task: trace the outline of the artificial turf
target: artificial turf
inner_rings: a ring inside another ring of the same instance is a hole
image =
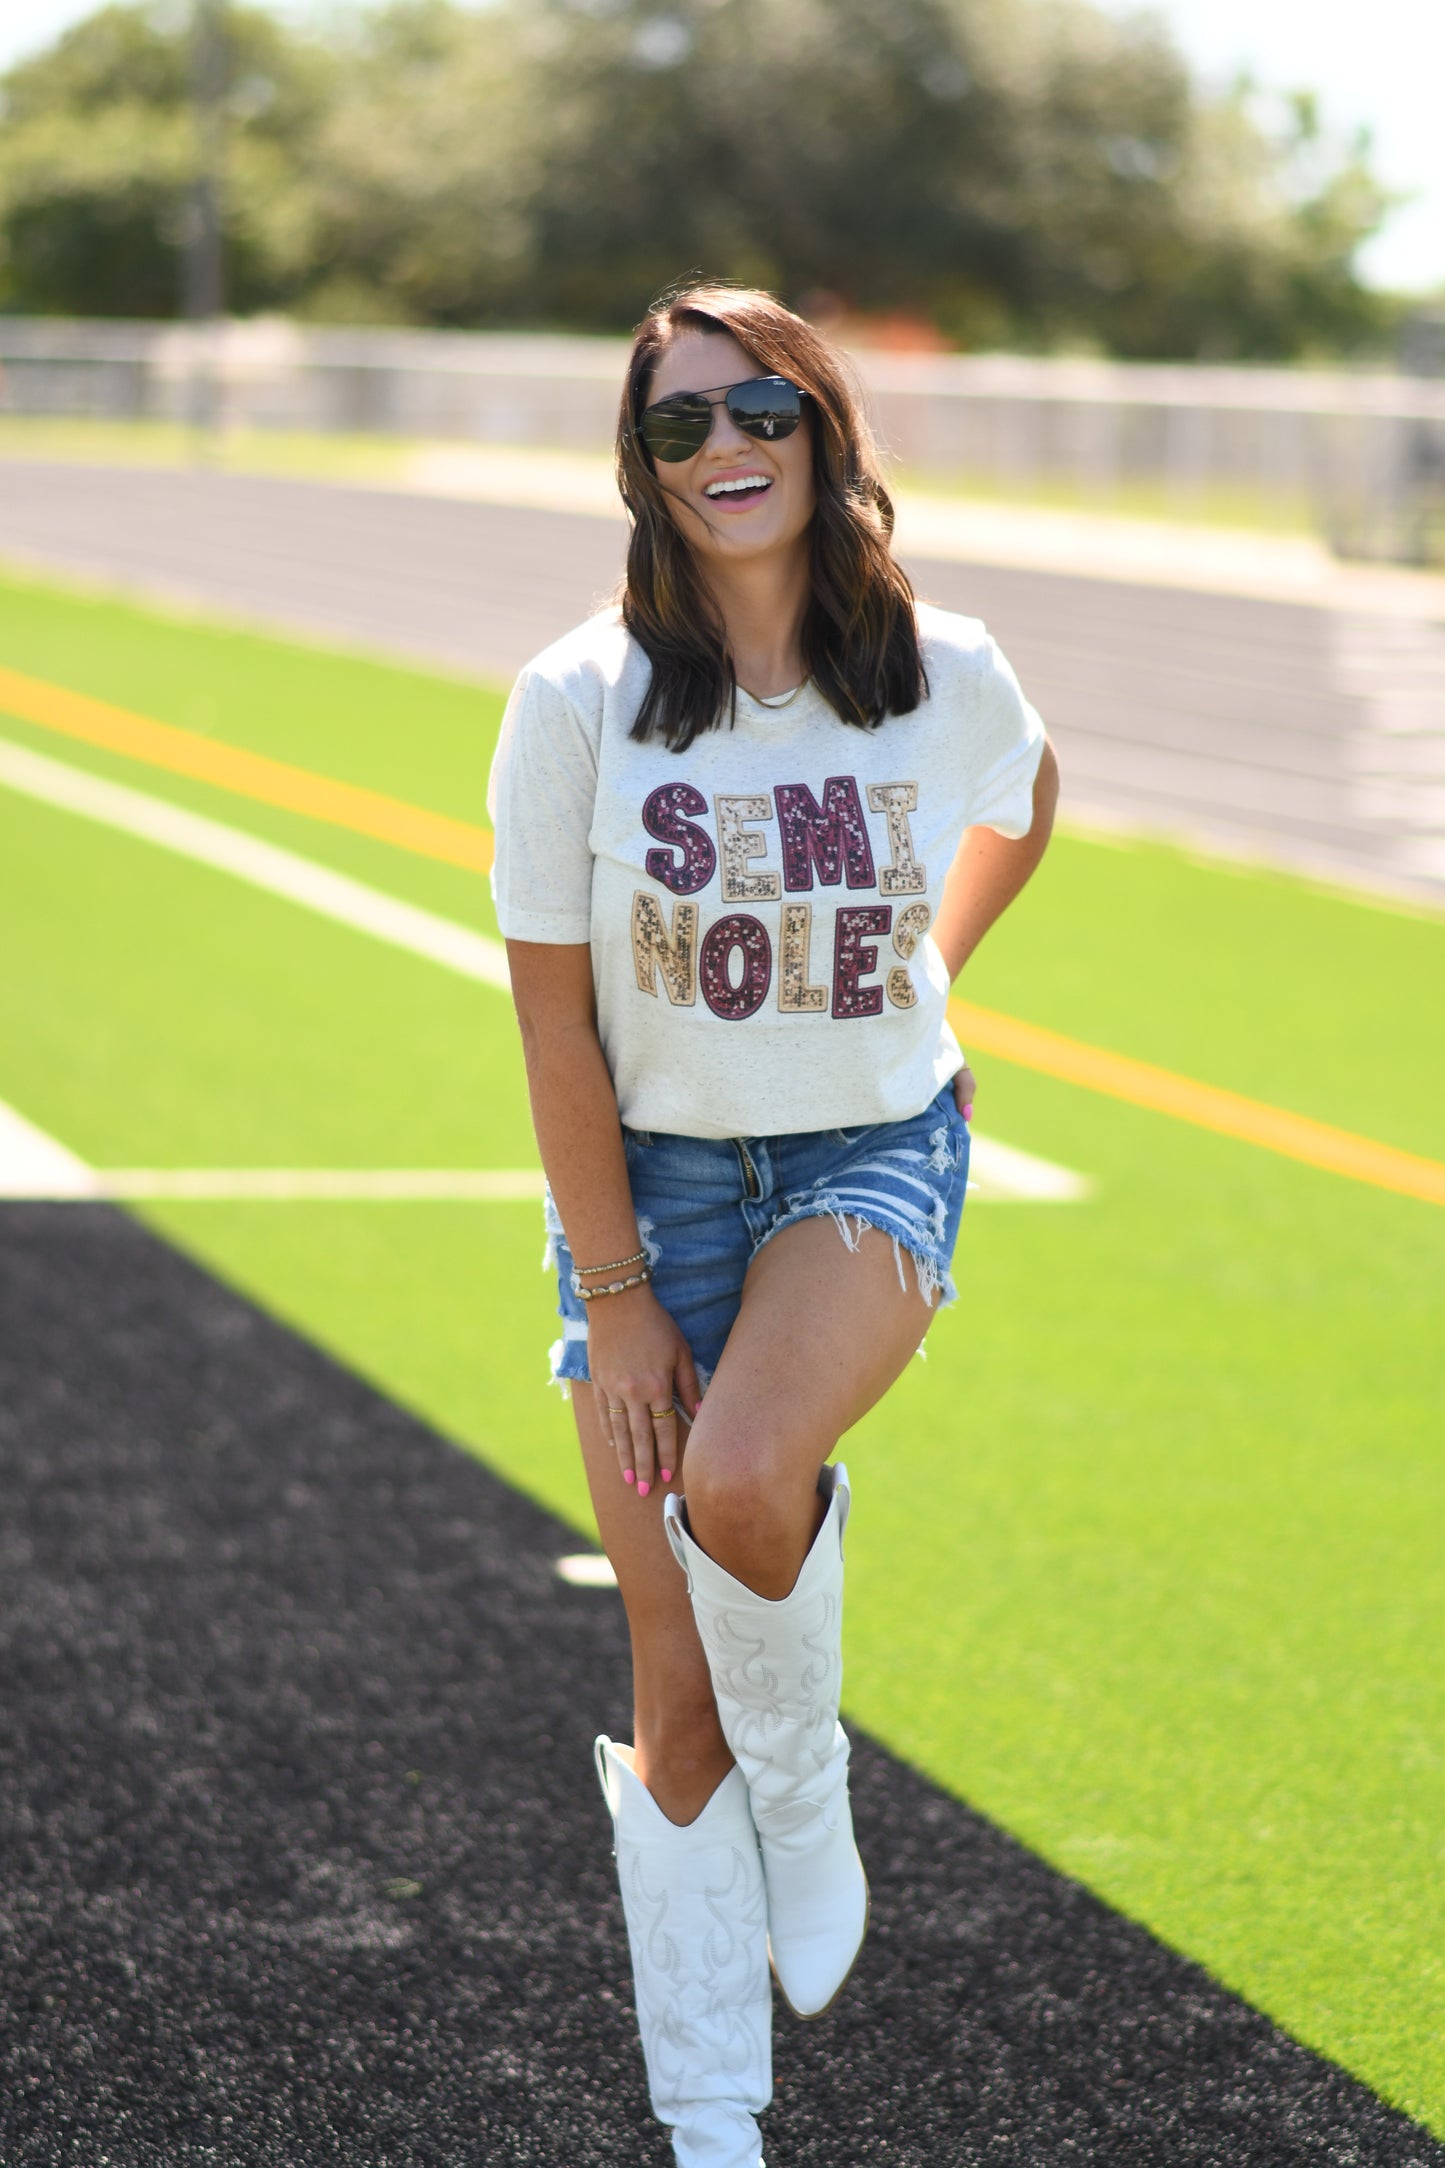
[[[850,1531],[848,1707],[886,1742],[1433,2128],[1445,2131],[1445,1951],[1440,1576],[1440,1212],[992,1062],[980,1093],[980,1126],[1096,1179],[1088,1206],[970,1208],[957,1264],[963,1299],[887,1403],[847,1442],[858,1507]],[[0,884],[15,937],[6,955],[0,1095],[100,1164],[517,1166],[534,1162],[513,1025],[503,997],[93,825],[0,793]],[[1422,1152],[1441,1155],[1438,922],[1139,847],[1064,838],[961,983],[969,998]],[[582,1529],[591,1523],[565,1410],[542,1384],[550,1318],[535,1215],[527,1206],[169,1206],[146,1217]],[[474,686],[15,585],[0,594],[3,659],[13,667],[446,811],[477,818],[499,700]],[[481,883],[407,855],[16,726],[11,735],[342,865],[396,893],[489,924]]]

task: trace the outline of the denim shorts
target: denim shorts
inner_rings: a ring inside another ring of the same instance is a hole
[[[653,1290],[689,1342],[702,1384],[708,1382],[737,1314],[750,1259],[781,1229],[807,1218],[830,1217],[848,1250],[856,1250],[864,1225],[890,1234],[901,1283],[906,1289],[905,1252],[924,1300],[940,1309],[957,1299],[950,1267],[965,1197],[970,1138],[950,1081],[920,1114],[900,1121],[861,1127],[717,1140],[623,1128],[624,1145],[640,1239],[651,1265]],[[587,1309],[571,1289],[573,1262],[549,1189],[544,1204],[548,1237],[544,1266],[556,1266],[563,1336],[551,1346],[551,1376],[558,1383],[588,1378]]]

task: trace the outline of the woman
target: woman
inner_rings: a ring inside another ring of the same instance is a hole
[[[494,888],[521,1027],[563,1317],[553,1375],[574,1384],[573,1407],[599,1528],[626,1606],[634,1660],[635,1744],[595,1748],[615,1843],[652,2102],[683,2168],[760,2168],[757,2115],[771,2097],[769,1961],[795,2014],[818,2016],[837,1995],[863,1943],[869,1899],[847,1803],[848,1741],[838,1721],[846,1472],[829,1454],[900,1373],[955,1290],[948,1271],[964,1195],[973,1081],[945,1018],[949,983],[1040,860],[1050,831],[1058,773],[1041,724],[979,623],[918,605],[888,546],[893,517],[856,391],[837,352],[768,294],[699,284],[659,301],[637,332],[622,399],[616,462],[632,529],[623,599],[537,657],[513,691],[493,772]]]

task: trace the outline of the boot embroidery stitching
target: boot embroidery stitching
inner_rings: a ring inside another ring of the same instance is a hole
[[[666,1891],[655,1894],[647,1888],[640,1852],[633,1851],[627,1865],[627,1921],[635,1955],[642,1948],[665,1983],[664,1993],[645,2008],[639,1991],[638,2014],[650,2084],[659,2108],[681,2100],[680,2084],[695,2068],[699,2047],[719,2069],[732,2074],[756,2069],[765,2044],[762,2026],[736,2005],[759,1991],[767,1901],[760,1871],[750,1876],[744,1854],[735,1846],[729,1848],[727,1876],[702,1882],[699,1893],[716,1926],[695,1942],[696,1964],[689,1967],[684,1944],[662,1927],[671,1905]],[[643,1967],[635,1964],[636,1978],[642,1979]],[[732,1903],[732,1918],[723,1908]]]

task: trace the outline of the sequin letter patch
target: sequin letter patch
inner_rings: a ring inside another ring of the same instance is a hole
[[[773,808],[768,795],[718,795],[714,801],[722,860],[722,895],[725,901],[771,901],[780,898],[780,879],[776,872],[748,873],[747,860],[766,855],[769,839],[744,823],[773,819]]]
[[[926,868],[916,861],[908,815],[918,808],[918,788],[915,782],[895,782],[870,785],[867,792],[869,808],[885,814],[892,863],[880,871],[878,886],[884,896],[920,893],[926,889]]]
[[[830,777],[825,783],[821,807],[806,784],[777,785],[774,792],[780,825],[785,888],[790,892],[811,890],[815,867],[819,884],[837,886],[845,872],[849,889],[876,887],[873,855],[856,781],[851,777]]]
[[[710,927],[702,942],[699,972],[704,999],[713,1013],[724,1020],[742,1020],[754,1014],[766,997],[771,978],[772,952],[768,931],[758,919],[742,913],[722,917]],[[730,973],[734,955],[741,956],[741,975],[735,982]]]
[[[650,793],[642,808],[642,823],[647,833],[673,848],[648,850],[644,862],[647,873],[675,895],[691,895],[706,885],[716,868],[716,853],[708,832],[684,816],[705,814],[708,809],[705,796],[686,781],[661,785]]]
[[[817,1013],[825,1011],[828,1005],[828,989],[809,984],[809,970],[812,905],[790,901],[783,905],[781,916],[781,952],[778,995],[778,1009],[788,1013]]]
[[[883,988],[879,985],[860,987],[859,979],[877,969],[877,947],[863,940],[865,935],[888,933],[892,917],[891,904],[859,907],[839,907],[836,916],[832,1014],[836,1018],[865,1017],[880,1014],[883,1004]]]
[[[673,906],[671,931],[667,927],[658,899],[640,890],[633,897],[631,924],[635,968],[639,990],[656,998],[656,976],[659,971],[669,1000],[674,1006],[695,1004],[698,905],[680,902]]]
[[[905,961],[913,956],[931,920],[931,908],[925,901],[906,906],[900,913],[892,934],[894,949]],[[902,965],[895,965],[888,972],[885,983],[888,999],[895,1007],[906,1008],[916,1005],[918,997],[910,972]]]

